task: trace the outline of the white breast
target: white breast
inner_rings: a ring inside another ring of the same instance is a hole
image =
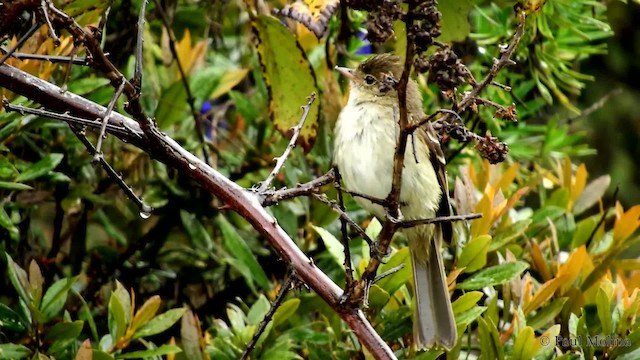
[[[391,188],[394,155],[398,130],[397,119],[393,106],[385,106],[369,102],[356,104],[350,100],[341,113],[335,128],[334,162],[337,166],[348,190],[363,193],[373,197],[383,199],[387,197]],[[410,136],[405,155],[401,194],[402,212],[406,219],[414,219],[431,217],[435,214],[441,193],[436,176],[429,160],[427,147],[416,141],[415,147]],[[355,199],[366,210],[379,218],[384,218],[384,208],[361,198]]]

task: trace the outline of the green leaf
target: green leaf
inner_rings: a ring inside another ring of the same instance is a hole
[[[470,34],[469,14],[474,5],[474,2],[470,0],[456,0],[454,1],[439,1],[437,7],[441,14],[441,34],[438,38],[438,40],[443,42],[462,41]]]
[[[369,304],[372,309],[382,308],[389,301],[390,297],[389,293],[382,288],[376,284],[371,286],[369,296]]]
[[[31,302],[31,294],[28,290],[30,287],[28,280],[27,273],[13,261],[9,254],[5,253],[7,261],[9,279],[21,298],[28,304],[32,303]]]
[[[480,342],[480,347],[482,350],[482,358],[486,359],[499,360],[504,359],[504,349],[499,337],[499,334],[497,330],[497,326],[490,321],[488,321],[480,317],[478,320],[478,335]]]
[[[404,285],[412,278],[411,271],[411,261],[410,252],[408,247],[404,247],[394,253],[389,260],[381,265],[379,270],[379,274],[382,274],[392,269],[397,268],[401,265],[405,265],[401,269],[379,280],[376,284],[386,291],[389,294],[393,294]]]
[[[74,294],[78,300],[79,299],[82,304],[82,306],[78,314],[78,318],[84,321],[88,324],[92,336],[95,342],[99,342],[99,338],[95,321],[91,313],[91,309],[85,300],[78,292],[74,290]]]
[[[202,335],[199,323],[191,310],[187,310],[183,316],[181,322],[181,328],[180,332],[182,348],[187,359],[192,360],[203,360],[204,358],[201,346],[202,341],[201,340]]]
[[[84,322],[80,320],[78,320],[71,322],[64,322],[58,323],[53,326],[46,332],[45,339],[52,342],[63,341],[70,339],[77,339],[80,335],[83,328]]]
[[[538,353],[542,346],[539,340],[536,339],[533,330],[530,326],[526,326],[521,330],[515,338],[511,359],[516,360],[527,360],[531,359]]]
[[[29,167],[16,177],[15,182],[24,182],[32,180],[47,174],[58,166],[58,165],[62,160],[64,156],[63,154],[51,153],[46,155],[39,161]]]
[[[322,228],[312,225],[312,227],[320,236],[324,243],[327,250],[331,256],[337,263],[339,265],[344,269],[345,258],[344,251],[344,247],[342,243],[337,239],[328,231]]]
[[[251,325],[256,325],[260,323],[264,318],[264,317],[268,312],[271,306],[271,305],[267,298],[262,294],[261,294],[253,305],[252,305],[247,314],[247,323]]]
[[[287,321],[294,315],[298,308],[301,302],[301,300],[297,298],[292,298],[282,303],[279,307],[274,314],[273,319],[273,327],[277,326]]]
[[[283,134],[288,134],[291,128],[299,122],[302,114],[301,107],[307,103],[307,98],[313,93],[318,94],[315,74],[302,48],[292,33],[276,17],[260,15],[252,23],[253,31],[257,41],[257,48],[269,94],[269,112],[276,128]],[[315,140],[318,126],[319,108],[318,98],[312,105],[306,121],[299,135],[299,141],[306,153],[310,150]]]
[[[0,181],[0,189],[13,190],[21,191],[22,190],[33,190],[33,187],[32,187],[28,185],[17,182],[12,182]]]
[[[155,111],[156,121],[159,128],[166,129],[186,118],[190,116],[186,92],[183,82],[181,80],[177,80],[166,89],[163,90],[156,109]]]
[[[152,349],[137,351],[116,355],[116,359],[141,359],[145,358],[154,357],[182,352],[182,351],[178,346],[172,345],[163,345],[155,349]]]
[[[1,128],[0,129],[0,142],[2,142],[11,135],[16,132],[19,127],[23,117],[19,117],[6,124]]]
[[[510,281],[521,274],[525,270],[530,266],[526,262],[520,261],[515,261],[513,262],[505,263],[484,269],[476,273],[457,286],[458,289],[469,290],[478,290],[484,287],[498,285]]]
[[[31,297],[33,300],[33,304],[34,308],[39,308],[42,299],[43,287],[44,280],[41,273],[39,266],[35,260],[31,260],[29,267],[29,280]]]
[[[527,324],[535,330],[541,329],[546,325],[552,323],[557,315],[562,311],[564,305],[568,299],[567,297],[563,297],[554,300],[550,303],[544,306],[539,310],[532,316],[527,316]]]
[[[456,320],[456,326],[460,329],[465,329],[472,323],[478,319],[480,315],[481,315],[486,311],[487,307],[481,306],[476,306],[466,311],[461,314],[456,314],[455,318]]]
[[[468,273],[474,272],[484,267],[487,261],[487,253],[491,239],[490,235],[485,234],[472,239],[467,243],[463,249],[458,261],[458,268],[465,268],[465,272]]]
[[[22,333],[26,331],[29,324],[25,324],[19,314],[9,307],[4,304],[0,303],[0,328],[6,331],[16,333]]]
[[[111,355],[99,350],[93,349],[92,352],[92,360],[111,360],[116,359],[112,356]]]
[[[531,219],[524,219],[511,224],[505,228],[496,233],[493,238],[489,246],[489,252],[497,250],[518,238],[527,230],[532,221]]]
[[[133,339],[137,339],[143,337],[154,335],[162,332],[168,329],[176,323],[182,316],[186,312],[187,308],[175,308],[168,311],[155,317],[142,327],[133,334]]]
[[[461,296],[452,303],[452,308],[455,315],[461,314],[466,311],[470,310],[476,306],[478,301],[483,297],[483,293],[478,291],[473,291],[466,293]]]
[[[9,343],[4,344],[0,344],[0,359],[10,359],[15,360],[27,358],[32,354],[31,350],[26,347],[22,345],[15,344]]]
[[[126,312],[125,307],[121,299],[117,296],[115,292],[112,292],[109,302],[108,309],[108,325],[110,333],[114,342],[117,342],[125,333],[127,327],[126,316]]]
[[[598,318],[600,319],[600,323],[602,327],[602,333],[607,336],[612,334],[612,327],[611,310],[610,306],[609,299],[605,291],[601,288],[598,288],[596,295],[596,302]]]
[[[17,241],[20,235],[18,229],[9,216],[6,211],[3,205],[1,208],[0,206],[0,226],[8,231],[11,239]]]
[[[63,279],[58,280],[48,288],[44,295],[40,308],[45,320],[48,321],[59,315],[66,301],[69,291],[78,280],[79,276]]]
[[[227,260],[234,268],[240,272],[253,291],[255,291],[254,282],[267,291],[270,287],[270,283],[266,275],[249,247],[245,241],[237,232],[224,216],[218,216],[216,222],[221,230],[223,238],[223,246],[233,257],[233,259]]]

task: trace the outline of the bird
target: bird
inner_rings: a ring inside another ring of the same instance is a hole
[[[393,174],[394,153],[401,132],[399,126],[398,93],[394,86],[389,86],[389,76],[399,80],[404,68],[398,56],[389,53],[375,55],[360,63],[356,68],[336,67],[336,71],[349,80],[350,88],[347,102],[339,114],[334,131],[333,163],[337,168],[347,191],[364,194],[371,198],[386,199],[391,191]],[[413,329],[415,347],[419,349],[438,347],[448,350],[454,347],[457,339],[457,331],[446,279],[441,250],[443,242],[450,244],[453,236],[452,223],[445,222],[435,224],[423,225],[402,230],[408,239],[412,262],[415,293]],[[430,122],[418,128],[408,137],[404,159],[399,200],[401,214],[405,220],[414,220],[451,215],[449,199],[445,159],[438,136]],[[409,78],[406,90],[406,104],[409,123],[416,124],[424,118],[421,95],[417,83]],[[379,219],[385,219],[386,211],[384,207],[365,198],[354,196],[356,202],[365,210]]]

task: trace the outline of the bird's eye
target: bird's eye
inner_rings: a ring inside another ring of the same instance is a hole
[[[376,78],[374,76],[370,75],[366,75],[364,78],[364,82],[365,80],[366,84],[371,85],[377,82]]]

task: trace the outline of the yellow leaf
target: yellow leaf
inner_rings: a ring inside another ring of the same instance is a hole
[[[500,189],[504,192],[506,192],[515,179],[518,173],[519,167],[519,163],[514,163],[504,172],[500,179],[496,182],[495,187]]]
[[[293,34],[273,16],[259,16],[252,21],[253,30],[257,43],[258,52],[269,97],[269,113],[275,127],[283,134],[289,134],[291,130],[300,120],[302,114],[301,107],[308,102],[307,98],[313,93],[318,93],[316,77],[310,63]],[[299,135],[299,143],[306,152],[310,151],[317,134],[319,111],[319,101],[315,101],[311,106],[308,116]]]
[[[544,281],[549,281],[552,277],[539,245],[534,239],[531,243],[531,250],[532,264],[539,273]]]
[[[543,284],[536,292],[534,296],[524,305],[523,309],[523,313],[527,315],[532,311],[539,308],[539,307],[547,302],[554,294],[559,287],[566,283],[569,278],[569,275],[564,275],[552,279]]]
[[[158,295],[154,295],[145,302],[142,306],[136,313],[130,327],[133,333],[138,329],[143,326],[147,323],[154,317],[158,310],[161,304],[161,299]]]
[[[569,193],[569,201],[567,205],[567,210],[568,212],[572,211],[574,205],[576,201],[580,196],[584,190],[586,186],[587,174],[586,167],[582,162],[579,166],[576,172],[575,177],[572,182],[572,186]]]
[[[588,256],[586,246],[582,245],[571,254],[569,258],[559,269],[555,277],[567,277],[566,283],[562,287],[561,294],[564,294],[577,278],[580,274],[586,259]]]
[[[481,235],[488,234],[491,225],[493,221],[492,205],[494,200],[495,194],[495,189],[489,184],[487,184],[482,198],[480,200],[476,205],[475,212],[482,214],[481,218],[473,220],[471,224],[471,233],[472,237],[477,237]]]
[[[235,69],[233,70],[229,70],[224,73],[215,89],[209,97],[209,99],[215,99],[225,94],[235,87],[238,83],[244,79],[248,73],[249,69]]]
[[[621,242],[630,236],[640,225],[640,205],[636,205],[625,212],[620,216],[616,220],[614,227],[614,243],[621,244]]]

